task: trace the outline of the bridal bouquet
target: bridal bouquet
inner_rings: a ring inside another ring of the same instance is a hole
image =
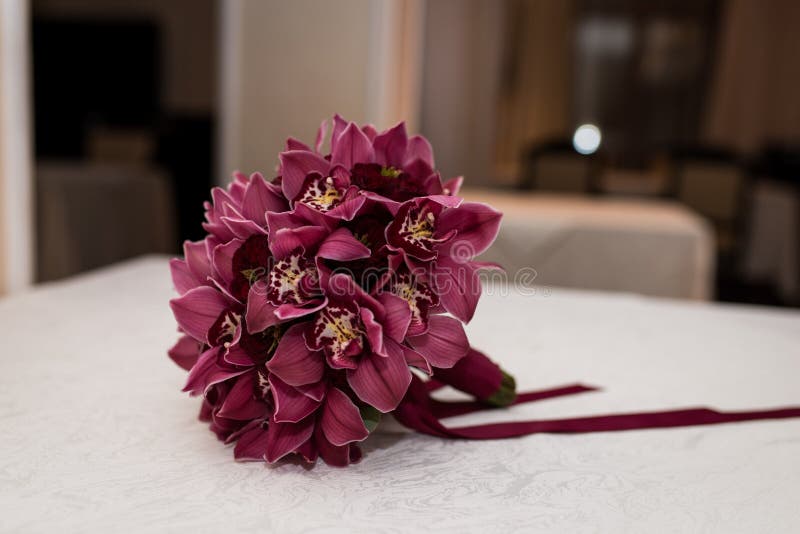
[[[457,196],[461,177],[444,182],[435,168],[430,144],[422,136],[408,136],[403,123],[381,133],[335,116],[328,155],[322,152],[328,122],[321,125],[313,148],[289,138],[274,179],[236,174],[227,189],[215,188],[206,207],[205,240],[184,245],[185,258],[171,261],[172,280],[180,296],[170,303],[183,336],[169,352],[172,359],[190,373],[184,390],[203,397],[201,417],[224,442],[235,442],[234,457],[272,462],[294,453],[310,463],[320,457],[328,464],[342,466],[361,458],[358,443],[366,439],[384,414],[395,411],[407,395],[415,370],[473,394],[489,404],[502,405],[514,400],[514,381],[480,353],[471,349],[462,325],[472,319],[481,291],[478,271],[483,265],[473,260],[494,241],[502,214],[484,204],[465,202]]]
[[[189,371],[185,391],[203,398],[200,416],[224,442],[233,444],[236,459],[274,462],[291,455],[311,464],[321,457],[328,465],[345,466],[362,458],[358,444],[369,436],[386,413],[415,431],[445,438],[498,439],[543,432],[589,432],[657,428],[800,416],[800,408],[728,413],[701,408],[632,414],[617,414],[557,420],[509,422],[450,428],[441,419],[484,409],[594,390],[579,384],[542,391],[516,394],[514,379],[469,344],[462,325],[472,318],[481,293],[479,269],[493,267],[473,260],[491,244],[498,231],[501,214],[485,204],[465,202],[458,196],[461,177],[443,182],[434,165],[431,146],[422,136],[408,136],[403,123],[381,133],[335,117],[330,138],[330,154],[322,152],[328,124],[321,125],[313,148],[289,138],[275,177],[236,174],[227,189],[215,188],[206,207],[205,240],[184,244],[184,258],[171,260],[172,279],[179,296],[170,302],[182,336],[168,353],[175,363]],[[445,402],[432,398],[431,392],[446,384],[474,396],[475,401]]]

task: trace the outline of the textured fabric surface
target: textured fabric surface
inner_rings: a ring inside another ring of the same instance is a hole
[[[166,259],[150,257],[0,300],[2,348],[0,355],[0,532],[271,532],[644,532],[787,532],[800,530],[797,496],[800,489],[800,420],[769,421],[693,428],[582,435],[538,435],[503,441],[460,442],[407,433],[388,420],[366,444],[364,461],[347,469],[234,463],[231,452],[196,420],[199,402],[179,392],[186,375],[164,355],[177,333],[166,301],[172,296]],[[601,386],[605,390],[447,420],[455,424],[662,409],[703,405],[726,410],[766,408],[800,403],[800,314],[767,309],[710,305],[615,294],[536,289],[526,291],[489,287],[468,330],[472,342],[514,372],[522,389],[540,389],[578,381]]]
[[[466,190],[461,193],[469,200],[486,202],[504,213],[498,238],[482,259],[501,263],[511,274],[523,269],[535,269],[537,283],[564,287],[633,292],[652,296],[704,300],[713,297],[714,258],[714,237],[709,227],[701,217],[679,204],[663,201],[599,198],[517,192],[512,194],[482,190]]]

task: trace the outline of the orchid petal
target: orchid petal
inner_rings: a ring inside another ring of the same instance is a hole
[[[427,139],[419,135],[413,135],[408,140],[405,163],[409,163],[416,159],[420,159],[426,163],[431,168],[435,168],[433,156],[433,151],[431,146]]]
[[[279,321],[275,315],[275,306],[268,302],[266,298],[266,286],[260,281],[250,287],[248,294],[245,318],[248,332],[252,334],[263,331],[265,329],[278,323]]]
[[[304,143],[293,137],[288,137],[286,143],[286,150],[289,151],[294,150],[298,150],[311,151],[310,147]]]
[[[319,155],[313,152],[302,150],[292,150],[281,153],[279,156],[282,168],[282,187],[284,194],[288,199],[293,200],[301,190],[304,182],[307,175],[313,172],[317,172],[323,176],[327,176],[330,165],[326,160]]]
[[[316,462],[318,455],[318,449],[314,439],[309,439],[304,443],[299,446],[294,452],[299,455],[304,459],[306,463],[310,464],[314,464]]]
[[[452,208],[456,208],[460,206],[463,202],[463,198],[455,196],[445,195],[429,195],[427,198],[442,205],[446,207]]]
[[[295,226],[296,227],[309,225],[323,227],[332,230],[336,225],[336,221],[331,219],[324,213],[314,209],[302,203],[294,205],[294,214],[299,221],[303,223]]]
[[[383,206],[390,212],[392,216],[395,216],[401,207],[402,205],[399,201],[392,200],[377,193],[369,191],[362,191],[361,194],[368,199],[373,201]]]
[[[276,406],[274,416],[275,422],[290,422],[294,423],[303,419],[313,412],[321,403],[306,395],[299,389],[289,385],[279,379],[276,375],[272,374],[269,379]]]
[[[457,238],[454,243],[468,242],[475,254],[479,255],[487,249],[495,239],[498,233],[502,214],[484,203],[466,202],[456,209],[446,210],[441,214],[437,229],[441,233],[457,229]]]
[[[233,188],[234,185],[242,185],[246,186],[249,182],[249,177],[245,174],[237,170],[232,173],[232,177],[233,179],[231,183],[228,187],[229,190]]]
[[[363,206],[367,199],[365,196],[356,193],[355,195],[351,195],[350,198],[345,197],[345,199],[341,203],[325,214],[329,217],[336,218],[348,221],[352,220],[356,216]]]
[[[237,171],[235,172],[233,181],[228,185],[227,190],[230,197],[239,205],[242,203],[246,189],[251,180],[252,179],[243,173]]]
[[[333,118],[333,127],[331,139],[331,152],[332,152],[339,139],[341,135],[348,126],[348,122],[343,119],[339,114],[335,114]]]
[[[170,305],[176,320],[183,331],[199,341],[208,342],[207,334],[209,330],[219,317],[221,313],[227,309],[228,303],[219,291],[207,286],[202,286],[193,289],[181,296],[170,300]]]
[[[182,336],[168,352],[169,357],[180,367],[188,371],[195,365],[201,352],[202,344],[188,335]]]
[[[212,202],[215,209],[214,211],[222,214],[223,215],[231,215],[238,212],[232,207],[237,203],[232,197],[229,192],[220,187],[214,187],[211,191]]]
[[[350,458],[350,448],[355,446],[350,444],[342,446],[336,446],[330,443],[324,434],[320,425],[317,425],[314,432],[314,441],[320,456],[329,465],[335,467],[345,467],[351,463]]]
[[[382,412],[389,412],[395,409],[405,394],[411,381],[411,374],[406,363],[403,353],[395,343],[390,341],[387,345],[387,357],[380,357],[372,354],[362,358],[356,369],[347,371],[347,379],[348,383],[359,398]]]
[[[328,259],[339,261],[350,261],[370,257],[371,251],[368,247],[354,237],[351,231],[343,227],[336,230],[327,237],[321,244],[317,253],[317,256]]]
[[[404,355],[407,364],[416,368],[424,372],[430,376],[433,372],[430,362],[420,353],[405,345],[401,345]]]
[[[266,214],[268,235],[272,235],[279,230],[284,229],[289,229],[304,226],[308,224],[303,221],[299,221],[294,211],[290,212],[269,212]]]
[[[364,133],[371,142],[373,142],[378,133],[374,126],[371,124],[364,124],[361,129]]]
[[[314,428],[314,417],[309,417],[297,423],[281,423],[271,420],[269,424],[266,452],[265,458],[269,463],[273,463],[290,453],[293,452],[304,443],[312,436]]]
[[[185,241],[183,246],[184,256],[189,270],[199,281],[205,281],[212,273],[210,260],[206,248],[206,240],[197,242]]]
[[[202,223],[202,228],[209,234],[214,237],[220,242],[226,242],[235,237],[234,235],[227,226],[220,222],[212,223],[206,223]]]
[[[420,159],[415,159],[405,163],[403,169],[406,173],[420,181],[424,184],[424,189],[428,195],[433,194],[442,194],[442,189],[441,182],[438,173],[424,161]]]
[[[265,212],[282,211],[285,209],[285,201],[274,191],[273,191],[260,173],[254,173],[245,191],[243,200],[242,213],[246,218],[251,220],[263,227],[266,223]]]
[[[264,461],[268,439],[268,431],[262,427],[259,421],[254,427],[241,435],[234,449],[234,456],[237,461]]]
[[[210,278],[211,285],[221,293],[225,297],[232,303],[242,304],[242,302],[236,297],[224,286],[215,278]]]
[[[338,138],[335,147],[332,148],[331,159],[332,164],[339,164],[348,169],[352,168],[356,163],[371,163],[374,159],[374,153],[372,145],[366,135],[360,130],[356,124],[351,122]]]
[[[364,307],[360,309],[360,315],[361,321],[366,331],[366,335],[373,352],[380,356],[385,356],[383,328],[381,324],[375,321],[375,314],[369,309]]]
[[[316,401],[320,402],[324,397],[327,389],[327,385],[321,381],[311,384],[302,386],[298,386],[296,389],[300,391],[305,395]]]
[[[326,306],[328,302],[326,298],[322,298],[309,301],[302,306],[291,304],[283,304],[275,308],[274,314],[280,321],[284,321],[307,315],[318,311]]]
[[[324,361],[321,353],[317,351],[311,351],[307,348],[304,338],[304,330],[307,326],[303,324],[296,324],[287,330],[281,339],[273,356],[267,364],[268,369],[289,385],[298,386],[308,384],[319,381],[322,377],[324,369]]]
[[[317,245],[328,233],[325,228],[314,226],[307,226],[291,229],[281,229],[273,232],[270,237],[270,249],[275,258],[280,260],[285,258],[294,252],[298,248],[308,251],[315,249]]]
[[[320,125],[317,132],[315,140],[315,150],[317,153],[321,153],[322,146],[326,137],[329,125],[328,120],[323,120]]]
[[[424,179],[422,189],[427,192],[428,195],[445,195],[444,187],[443,187],[440,174],[438,172],[434,172]]]
[[[313,246],[313,242],[323,239],[327,234],[324,228],[311,226],[304,226],[295,228],[283,228],[271,231],[269,247],[272,254],[277,260],[281,260],[291,255],[299,248],[305,249],[307,245]]]
[[[458,195],[460,190],[463,183],[463,176],[459,176],[449,180],[443,184],[444,190],[444,194],[449,194],[454,196]]]
[[[319,269],[321,284],[324,288],[328,296],[336,300],[336,298],[355,301],[360,306],[365,306],[370,308],[374,313],[378,321],[382,321],[385,313],[383,305],[372,296],[366,293],[355,281],[352,277],[342,272],[338,272],[328,276],[326,269]]]
[[[331,444],[339,446],[366,439],[369,433],[362,419],[358,408],[346,394],[334,387],[328,390],[323,409],[320,424],[325,436]]]
[[[234,278],[233,267],[233,257],[236,252],[243,244],[242,240],[236,239],[224,244],[216,246],[213,251],[213,266],[220,279],[224,286],[229,287]]]
[[[474,314],[481,292],[481,285],[478,270],[470,263],[459,263],[450,258],[442,258],[436,262],[433,281],[442,306],[449,312],[464,323],[468,323]]]
[[[212,347],[200,355],[197,362],[190,371],[185,385],[183,391],[190,392],[191,395],[198,395],[206,392],[211,386],[247,372],[249,370],[230,367],[220,367],[218,358],[220,349],[219,347]]]
[[[376,161],[385,166],[389,166],[401,168],[405,162],[408,140],[404,121],[400,123],[375,137],[373,143]]]
[[[250,372],[239,377],[228,393],[217,415],[219,416],[237,420],[248,421],[265,415],[266,409],[266,405],[255,398],[254,393],[254,373]]]
[[[408,338],[408,342],[413,348],[424,356],[432,366],[440,368],[449,368],[456,364],[469,351],[469,343],[462,324],[458,320],[442,315],[431,315],[428,321],[428,330],[426,334]]]
[[[239,343],[234,343],[229,346],[223,358],[227,362],[233,365],[240,366],[252,367],[254,362],[247,352],[243,349]]]
[[[384,307],[386,312],[383,324],[384,334],[398,342],[402,342],[406,335],[412,318],[412,311],[408,302],[404,299],[394,294],[384,292],[378,295],[378,299]]]
[[[266,235],[268,231],[251,220],[226,217],[221,217],[221,221],[231,232],[235,237],[244,240],[253,235],[260,234]]]
[[[189,269],[188,264],[183,260],[175,258],[170,260],[170,268],[173,284],[177,292],[181,295],[194,288],[203,285],[203,282],[196,277]]]

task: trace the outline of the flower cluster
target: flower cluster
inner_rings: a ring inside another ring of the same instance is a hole
[[[431,146],[422,136],[408,136],[403,123],[381,133],[337,117],[333,119],[329,155],[321,152],[328,124],[321,125],[314,148],[289,138],[274,179],[236,174],[227,189],[215,188],[206,207],[205,240],[184,243],[184,259],[171,260],[173,283],[180,296],[170,302],[182,336],[168,354],[176,363],[190,372],[184,390],[203,397],[201,416],[222,441],[235,444],[235,458],[274,461],[293,454],[311,463],[320,457],[329,465],[344,466],[361,458],[358,444],[377,426],[381,414],[394,411],[407,393],[414,368],[429,375],[452,368],[471,350],[462,325],[471,319],[480,295],[479,264],[473,261],[495,238],[502,215],[484,204],[464,202],[457,196],[461,178],[443,182],[434,165]]]

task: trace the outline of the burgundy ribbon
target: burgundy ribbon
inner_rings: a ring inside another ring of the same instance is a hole
[[[437,383],[425,382],[414,376],[406,396],[393,414],[401,424],[422,433],[448,438],[479,439],[498,439],[516,437],[539,433],[580,433],[694,426],[746,421],[800,417],[800,407],[792,407],[757,411],[721,412],[705,408],[694,408],[653,412],[602,415],[555,420],[508,422],[486,424],[453,428],[445,426],[439,419],[481,411],[497,409],[481,403],[472,401],[447,402],[434,399],[430,396],[430,392],[442,386]],[[520,404],[544,399],[598,390],[598,388],[577,384],[543,391],[520,393],[513,404]]]

